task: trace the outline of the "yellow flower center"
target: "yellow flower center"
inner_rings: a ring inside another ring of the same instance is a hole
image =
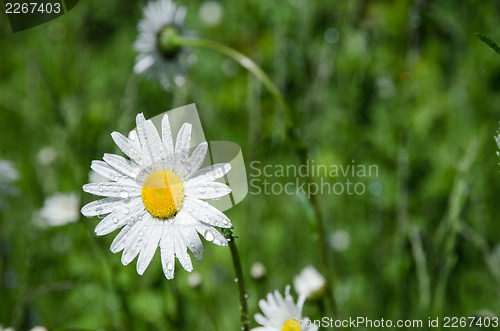
[[[286,321],[282,329],[282,331],[300,331],[300,327],[298,324],[298,320],[296,319],[290,319]]]
[[[172,171],[155,171],[148,176],[143,184],[142,193],[142,200],[147,210],[154,216],[160,218],[168,218],[175,215],[182,205],[184,199],[183,186],[182,182],[178,176]]]

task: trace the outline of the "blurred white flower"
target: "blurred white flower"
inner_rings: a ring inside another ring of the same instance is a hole
[[[192,272],[194,273],[189,274],[187,278],[187,283],[189,287],[194,288],[200,288],[202,284],[202,278],[201,274],[197,272]]]
[[[5,205],[4,196],[11,196],[15,194],[16,190],[13,184],[20,177],[18,172],[10,161],[0,160],[0,209]]]
[[[40,225],[51,227],[60,226],[78,221],[80,217],[79,208],[80,210],[80,197],[76,192],[66,194],[62,193],[57,193],[49,197],[44,201],[44,205],[40,211],[40,216],[44,219],[40,221]]]
[[[213,1],[204,1],[200,7],[199,12],[199,16],[202,22],[208,26],[215,26],[219,25],[221,21],[223,16],[224,10],[222,6],[219,2]]]
[[[266,269],[265,265],[260,262],[255,262],[251,267],[250,274],[252,278],[256,280],[260,280],[266,277],[267,271],[267,267]]]
[[[500,130],[497,131],[497,136],[495,136],[495,140],[496,142],[498,147],[500,148]],[[498,155],[498,152],[497,153]]]
[[[302,317],[302,310],[305,299],[304,295],[299,297],[296,305],[293,298],[290,294],[290,286],[288,285],[285,290],[285,296],[284,298],[277,290],[272,293],[268,293],[267,300],[263,299],[259,300],[259,306],[263,314],[258,313],[254,315],[255,321],[261,325],[262,327],[253,328],[252,331],[289,331],[293,330],[308,331],[315,331],[319,328],[311,322],[309,318],[305,317]]]
[[[347,250],[350,245],[350,233],[344,230],[338,230],[333,232],[329,235],[329,240],[330,246],[333,250],[341,252]]]
[[[31,331],[48,331],[48,329],[46,327],[42,326],[36,326],[32,328]]]
[[[326,279],[311,265],[304,268],[294,279],[294,289],[299,295],[304,296],[309,299],[316,297],[322,294],[325,288],[326,284]]]
[[[54,147],[50,146],[45,146],[38,151],[37,155],[37,159],[40,164],[43,165],[47,166],[51,164],[56,160],[57,156],[57,151]]]
[[[3,328],[2,324],[1,326],[0,324],[0,331],[14,331],[16,330],[12,327],[9,327]]]
[[[186,8],[177,5],[170,0],[156,0],[148,3],[143,10],[143,18],[138,25],[138,36],[133,46],[135,50],[139,52],[134,68],[135,74],[141,74],[148,78],[158,79],[165,89],[171,88],[171,79],[178,85],[184,84],[184,67],[188,62],[185,50],[179,43],[179,38],[185,34],[182,26],[186,13]]]
[[[220,163],[201,168],[208,152],[208,142],[201,142],[189,156],[192,124],[184,123],[180,129],[174,144],[168,115],[164,115],[161,122],[161,135],[151,120],[146,120],[142,113],[136,116],[137,129],[131,132],[128,138],[117,132],[111,134],[116,144],[131,160],[112,154],[105,154],[102,161],[93,161],[91,166],[93,170],[109,178],[110,182],[92,183],[82,186],[86,193],[107,197],[90,203],[81,209],[82,214],[88,217],[107,215],[95,228],[96,235],[105,235],[122,228],[111,245],[111,252],[116,253],[123,250],[121,262],[126,266],[139,255],[137,263],[137,272],[142,275],[151,261],[159,245],[164,274],[168,280],[174,278],[175,257],[186,271],[192,272],[193,268],[192,262],[187,250],[190,249],[196,259],[202,259],[204,248],[199,233],[208,241],[223,247],[229,243],[214,227],[230,228],[232,225],[227,216],[204,200],[221,198],[231,192],[230,187],[216,180],[225,176],[231,169],[230,163]]]

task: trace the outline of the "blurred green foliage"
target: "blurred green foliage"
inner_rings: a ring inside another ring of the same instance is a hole
[[[379,177],[358,179],[368,187],[372,181],[383,184],[381,195],[318,195],[328,234],[341,229],[350,234],[350,245],[346,251],[330,251],[335,293],[342,318],[361,316],[392,319],[500,314],[500,227],[498,223],[500,187],[497,147],[493,138],[500,118],[500,57],[474,36],[475,31],[500,41],[500,5],[493,1],[415,1],[296,1],[245,0],[222,3],[225,15],[219,26],[206,26],[198,16],[201,0],[182,2],[188,9],[186,29],[235,48],[258,62],[282,90],[302,134],[311,147],[309,158],[319,164],[351,164],[378,165]],[[158,253],[142,277],[135,272],[135,261],[125,268],[108,248],[115,234],[97,238],[92,232],[99,219],[82,219],[77,223],[50,229],[38,229],[32,221],[46,197],[56,192],[80,191],[87,179],[91,160],[101,158],[104,153],[119,152],[109,134],[113,131],[127,132],[134,127],[135,113],[144,112],[147,118],[184,104],[196,103],[208,140],[230,140],[242,145],[247,163],[298,165],[296,154],[286,136],[284,115],[260,83],[232,61],[210,51],[192,49],[198,61],[188,69],[185,85],[170,92],[131,73],[136,53],[131,49],[144,2],[87,0],[57,20],[13,35],[5,15],[0,15],[0,158],[12,160],[20,172],[19,193],[0,214],[0,324],[24,330],[39,323],[53,329],[89,330],[108,329],[137,330],[236,330],[240,318],[229,249],[205,243],[205,258],[194,262],[194,270],[202,275],[203,286],[194,290],[187,285],[187,273],[178,265],[174,281],[164,279]],[[258,312],[258,299],[274,289],[282,290],[304,266],[311,264],[321,271],[318,237],[310,204],[304,195],[248,195],[245,201],[226,213],[233,222],[247,282],[251,315]],[[333,315],[321,302],[306,302],[305,314],[313,319]],[[248,273],[252,264],[260,260],[269,270],[264,282],[253,281]],[[42,165],[36,155],[47,145],[58,150],[55,163]],[[269,178],[273,182],[289,182],[296,178]],[[96,198],[82,193],[82,205]],[[326,178],[329,183],[344,179]]]

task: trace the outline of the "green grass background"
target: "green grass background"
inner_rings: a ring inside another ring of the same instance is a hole
[[[188,8],[185,28],[241,51],[259,63],[282,90],[304,139],[310,144],[310,159],[322,165],[377,164],[380,176],[360,180],[368,186],[373,180],[383,185],[382,195],[318,195],[327,233],[342,229],[350,233],[351,244],[345,252],[328,251],[340,318],[364,316],[374,319],[424,319],[428,317],[496,315],[500,313],[500,232],[499,219],[500,175],[494,139],[500,117],[500,57],[473,35],[479,31],[500,42],[500,5],[494,1],[363,1],[283,1],[249,0],[221,2],[225,13],[220,25],[208,28],[198,16],[201,0],[181,2]],[[165,280],[158,253],[142,277],[135,272],[135,261],[125,268],[108,248],[115,234],[97,238],[92,232],[99,219],[85,219],[62,227],[40,230],[31,221],[46,197],[56,192],[80,192],[82,205],[96,198],[80,191],[87,180],[91,160],[100,159],[105,152],[119,152],[109,134],[114,130],[125,133],[134,127],[135,113],[144,112],[147,118],[185,104],[196,103],[207,139],[236,141],[242,148],[247,165],[256,160],[266,164],[299,164],[291,142],[286,136],[284,114],[259,82],[231,60],[211,51],[192,49],[198,61],[188,69],[185,85],[170,92],[131,73],[136,53],[131,49],[144,1],[87,0],[52,22],[13,35],[5,14],[0,14],[0,158],[12,160],[22,175],[17,185],[19,192],[0,213],[0,324],[24,330],[39,323],[55,330],[239,330],[237,290],[228,249],[207,243],[203,260],[194,262],[194,269],[204,277],[201,290],[187,286],[187,273],[177,263],[175,280]],[[321,271],[318,236],[310,203],[304,195],[259,195],[251,195],[227,213],[234,225],[248,289],[250,314],[258,312],[258,299],[274,289],[282,290],[304,266],[311,264]],[[327,303],[307,301],[304,311],[310,318],[334,317]],[[57,149],[57,160],[46,167],[37,161],[37,152],[46,145]],[[258,260],[269,269],[265,280],[258,283],[249,277],[250,266]],[[332,28],[339,30],[339,40],[332,44],[325,40],[325,31]],[[270,178],[274,182],[295,182],[295,178]],[[325,178],[333,184],[338,178]]]

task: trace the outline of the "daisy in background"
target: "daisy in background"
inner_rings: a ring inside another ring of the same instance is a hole
[[[315,331],[319,328],[311,322],[309,318],[305,317],[302,317],[302,310],[305,299],[305,296],[299,296],[297,303],[296,305],[293,298],[290,294],[290,286],[288,285],[285,290],[285,296],[284,298],[277,290],[272,293],[268,293],[267,300],[261,299],[259,302],[259,306],[263,314],[257,313],[254,317],[256,322],[262,326],[255,328],[251,331]]]
[[[232,192],[228,185],[214,181],[225,176],[231,168],[230,164],[222,163],[200,168],[206,157],[208,146],[206,142],[199,144],[189,156],[192,126],[189,122],[182,125],[174,142],[172,135],[168,115],[163,116],[161,124],[161,136],[150,119],[146,120],[142,114],[138,114],[136,118],[137,129],[130,132],[128,138],[117,132],[111,134],[113,139],[118,146],[131,160],[115,154],[105,154],[102,161],[93,161],[91,168],[112,181],[86,184],[82,188],[86,192],[106,198],[92,202],[83,207],[81,213],[88,217],[108,214],[95,228],[96,235],[105,235],[122,228],[112,243],[110,248],[113,253],[123,251],[121,262],[126,266],[138,255],[137,272],[142,275],[152,259],[159,245],[164,274],[168,280],[174,277],[175,257],[188,272],[194,270],[187,249],[191,251],[196,259],[201,259],[204,248],[198,233],[208,241],[224,247],[228,242],[214,227],[230,228],[232,224],[224,214],[204,200],[220,198]]]
[[[67,224],[76,222],[80,219],[80,215],[79,211],[80,207],[80,197],[78,193],[73,192],[71,193],[57,193],[45,199],[43,206],[38,214],[42,217],[34,221],[42,228],[49,227],[53,227],[62,226]]]
[[[186,53],[178,41],[179,37],[186,34],[182,27],[186,12],[186,8],[177,5],[170,0],[156,0],[148,3],[143,11],[143,18],[138,25],[138,35],[133,47],[139,54],[136,58],[136,62],[134,68],[134,73],[143,75],[148,78],[153,78],[158,80],[166,90],[171,88],[171,76],[177,85],[184,85],[184,66],[188,64]]]
[[[304,296],[308,299],[312,299],[317,298],[323,294],[326,284],[326,280],[313,266],[309,265],[302,270],[299,275],[294,278],[294,289],[300,296]]]
[[[20,177],[18,172],[10,161],[2,160],[0,158],[0,208],[3,208],[5,204],[4,196],[11,196],[15,194],[17,190],[13,187],[13,183]]]

